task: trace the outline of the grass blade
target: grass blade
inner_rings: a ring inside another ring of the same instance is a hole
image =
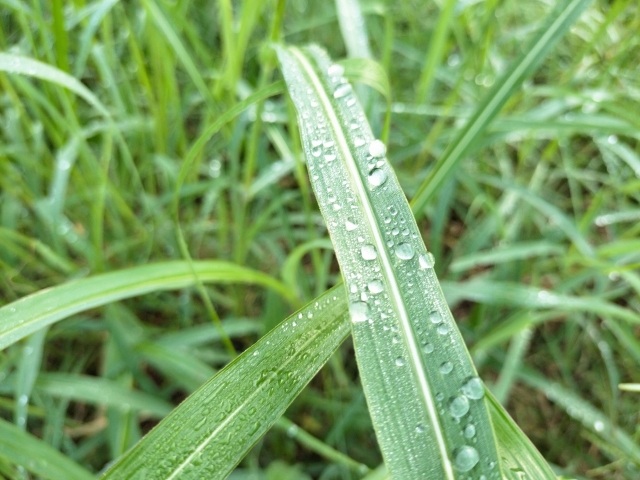
[[[335,287],[286,320],[232,362],[217,375],[187,399],[122,458],[106,472],[103,479],[194,478],[224,479],[253,445],[275,422],[348,334],[349,325],[342,287]]]
[[[385,145],[375,139],[349,84],[342,78],[343,68],[333,65],[323,51],[316,47],[304,49],[278,47],[278,54],[290,94],[297,108],[301,133],[314,190],[330,233],[348,290],[353,336],[360,374],[381,449],[393,478],[418,478],[449,479],[485,475],[488,479],[499,475],[497,450],[484,394],[484,389],[449,310],[432,267],[434,260],[426,250],[404,195],[385,157]],[[473,441],[465,435],[469,424],[474,431]]]
[[[549,15],[545,23],[531,43],[525,47],[524,53],[501,78],[487,95],[474,114],[456,136],[420,187],[412,201],[412,207],[415,213],[421,211],[443,182],[453,174],[456,166],[466,155],[507,101],[519,87],[522,83],[540,64],[552,48],[568,30],[586,8],[593,0],[565,0],[556,7]]]
[[[123,299],[156,291],[184,288],[196,283],[188,263],[176,261],[140,266],[74,281],[49,289],[43,290],[0,308],[0,350],[44,327],[73,314]],[[203,282],[244,283],[251,283],[271,288],[278,292],[292,303],[296,301],[292,293],[281,283],[265,274],[227,262],[211,261],[193,262],[193,267]]]
[[[21,466],[42,478],[57,480],[86,480],[95,478],[91,473],[43,441],[0,418],[0,455],[13,463]]]

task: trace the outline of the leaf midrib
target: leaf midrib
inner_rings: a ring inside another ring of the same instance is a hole
[[[453,469],[448,454],[448,450],[440,424],[436,407],[433,401],[432,391],[428,381],[421,355],[417,347],[417,343],[392,265],[379,228],[370,228],[371,233],[382,265],[382,272],[390,291],[390,299],[394,305],[399,318],[399,322],[405,338],[411,364],[416,376],[425,406],[432,425],[446,478],[454,479]],[[322,85],[318,80],[314,70],[301,52],[296,47],[291,47],[290,51],[295,56],[314,87],[320,101],[331,126],[339,148],[361,204],[369,225],[379,226],[370,204],[368,195],[361,178],[356,164],[342,131],[339,120],[335,115],[331,104]]]

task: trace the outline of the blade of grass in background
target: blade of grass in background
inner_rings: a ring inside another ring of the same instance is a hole
[[[332,289],[290,317],[237,358],[186,400],[131,450],[106,472],[102,479],[134,479],[161,478],[165,479],[190,478],[224,479],[253,445],[276,421],[332,354],[349,332],[345,299],[340,286]]]
[[[394,478],[425,478],[442,479],[465,478],[468,473],[494,478],[501,476],[495,440],[484,396],[484,389],[445,301],[433,270],[434,260],[426,250],[404,195],[385,157],[386,148],[382,142],[375,140],[351,87],[343,78],[343,67],[331,63],[325,52],[316,47],[304,49],[279,47],[277,51],[290,95],[296,106],[308,167],[318,202],[328,227],[347,287],[355,348],[360,375],[379,443],[388,469]],[[470,437],[464,433],[471,429],[475,432]]]
[[[183,288],[194,284],[194,277],[187,262],[167,262],[138,267],[86,278],[41,291],[0,308],[0,348],[3,348],[40,329],[70,315],[115,301],[156,291]],[[271,288],[294,304],[296,300],[291,291],[277,280],[263,273],[227,262],[207,261],[193,262],[193,267],[203,282],[242,283],[251,283]]]
[[[520,86],[524,80],[530,76],[541,63],[552,48],[564,35],[593,0],[565,0],[554,8],[533,40],[523,48],[524,53],[495,84],[473,115],[450,143],[447,149],[437,162],[414,196],[411,203],[413,211],[420,214],[433,195],[450,176],[454,174],[457,165],[471,149],[507,101]]]

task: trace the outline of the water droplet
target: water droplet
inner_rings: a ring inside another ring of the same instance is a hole
[[[358,226],[353,219],[349,218],[345,220],[345,226],[347,231],[352,231],[358,227]]]
[[[375,295],[381,293],[384,289],[384,285],[382,281],[378,280],[373,280],[369,282],[367,286],[370,293]]]
[[[350,303],[349,308],[350,313],[352,322],[357,323],[364,322],[370,318],[370,310],[368,304],[364,302],[359,301]]]
[[[434,350],[434,345],[430,343],[425,343],[422,348],[423,352],[428,354],[433,352]]]
[[[434,267],[435,263],[435,259],[433,255],[429,252],[427,253],[419,256],[419,265],[421,269],[430,269]]]
[[[322,151],[321,147],[314,147],[311,152],[313,156],[317,158],[318,156],[319,158],[322,153]]]
[[[418,424],[415,429],[417,433],[422,434],[420,433],[424,433],[425,429],[425,428],[422,424]]]
[[[356,99],[352,97],[353,98],[348,99],[346,103],[348,107],[349,106],[350,107],[356,104]]]
[[[370,145],[369,147],[369,151],[370,155],[376,158],[380,158],[385,156],[386,152],[386,147],[384,143],[382,141],[378,140],[374,140]]]
[[[439,311],[434,310],[429,314],[429,318],[432,323],[434,324],[438,324],[442,323],[443,319]]]
[[[415,251],[411,244],[407,243],[399,243],[395,248],[395,252],[398,258],[402,260],[409,260],[414,257]]]
[[[368,245],[364,245],[361,249],[361,254],[363,259],[366,260],[373,260],[377,258],[377,253],[375,247],[372,245],[366,244]]]
[[[375,169],[369,174],[368,179],[369,183],[374,187],[379,186],[385,183],[387,179],[387,175],[385,171],[381,169]]]
[[[440,402],[443,400],[444,400],[444,394],[441,392],[440,392],[436,394],[436,400]]]
[[[339,204],[336,203],[332,205],[334,211],[337,211],[341,209],[343,207]]]
[[[484,387],[482,381],[477,377],[469,377],[462,386],[462,391],[466,397],[470,398],[475,400],[480,399],[484,396]]]
[[[351,92],[352,88],[349,84],[342,84],[338,86],[334,92],[334,98],[338,99],[343,97],[347,95]]]
[[[443,323],[439,325],[438,324],[437,331],[440,335],[444,335],[448,333],[448,326],[445,324]]]
[[[344,73],[344,67],[338,64],[333,64],[328,68],[327,72],[330,76],[341,77]]]
[[[478,463],[479,459],[479,455],[476,449],[470,446],[465,445],[454,450],[454,459],[456,467],[459,471],[463,472],[467,472],[471,470]]]
[[[603,421],[597,420],[598,421],[594,422],[594,428],[597,432],[601,432],[604,431],[605,427],[605,425]]]
[[[391,232],[393,234],[391,235],[397,236],[399,234],[399,230],[396,226],[396,228],[393,228]]]
[[[450,374],[453,369],[453,365],[451,362],[447,361],[445,362],[444,362],[440,365],[439,369],[442,374]]]
[[[360,147],[364,145],[365,145],[366,142],[362,138],[358,137],[359,138],[355,138],[354,143],[356,147]]]
[[[325,160],[325,161],[330,162],[335,160],[336,159],[336,155],[334,154],[328,154],[324,156]]]
[[[463,432],[465,437],[469,439],[474,437],[476,432],[476,429],[474,425],[470,423],[465,426]]]
[[[618,137],[615,135],[610,135],[607,140],[609,144],[616,144],[618,141]]]
[[[395,362],[397,366],[404,366],[405,362],[405,361],[402,357],[398,357]]]
[[[452,398],[449,402],[449,413],[454,417],[459,418],[467,414],[469,410],[470,406],[469,399],[463,395],[459,395]]]

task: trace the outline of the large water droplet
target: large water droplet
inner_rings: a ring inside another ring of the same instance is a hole
[[[378,158],[384,157],[386,153],[386,147],[384,143],[379,140],[375,140],[370,144],[369,148],[369,152],[373,157]]]
[[[419,256],[419,265],[421,269],[430,269],[434,267],[435,263],[435,259],[433,255],[429,252],[427,253]]]
[[[476,433],[476,429],[474,425],[470,423],[465,426],[463,432],[465,437],[469,439],[474,437]]]
[[[434,324],[438,324],[442,323],[443,319],[441,315],[438,311],[434,310],[429,315],[429,317],[430,321]]]
[[[352,88],[349,84],[342,84],[338,86],[334,92],[334,98],[338,99],[343,97],[347,95],[351,92]]]
[[[470,446],[465,445],[454,450],[454,457],[455,465],[458,470],[462,472],[467,472],[471,470],[479,461],[479,455],[476,449]]]
[[[339,77],[341,77],[344,73],[344,67],[338,64],[333,64],[328,68],[327,72],[330,76]]]
[[[345,222],[345,226],[347,231],[352,231],[358,227],[357,223],[351,218],[347,218]]]
[[[369,183],[374,187],[379,186],[386,182],[387,178],[387,174],[384,170],[375,168],[369,175],[368,178]]]
[[[414,257],[415,252],[413,246],[408,243],[399,243],[395,248],[395,252],[398,258],[402,260],[409,260]]]
[[[451,362],[447,361],[445,362],[444,362],[440,365],[439,369],[442,374],[450,374],[453,369],[453,365]]]
[[[364,245],[361,249],[361,254],[363,259],[366,260],[372,260],[376,259],[377,255],[376,248],[372,245],[366,244],[368,245]]]
[[[477,377],[469,377],[462,386],[462,391],[468,398],[476,400],[482,398],[484,395],[484,387],[482,381]]]
[[[467,414],[469,410],[470,406],[469,401],[467,397],[463,395],[459,395],[452,398],[449,402],[449,413],[454,417],[459,418]]]
[[[370,318],[370,310],[368,304],[364,302],[357,301],[349,304],[349,309],[351,317],[352,322],[357,323],[364,322]]]
[[[375,295],[381,293],[384,289],[384,285],[382,281],[378,280],[373,280],[369,282],[367,286],[370,293]]]

